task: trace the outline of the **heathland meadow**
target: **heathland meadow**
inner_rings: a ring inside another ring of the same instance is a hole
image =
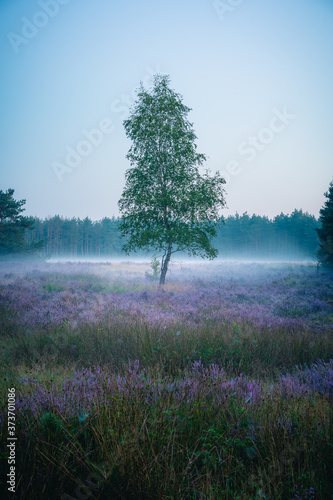
[[[311,264],[219,262],[215,263],[191,262],[171,265],[167,283],[162,288],[154,280],[148,262],[100,263],[13,263],[0,265],[1,377],[1,488],[10,499],[242,499],[328,500],[333,497],[332,393],[333,389],[333,274]],[[14,461],[15,492],[10,491],[10,459]],[[7,446],[9,429],[15,433],[15,453]]]

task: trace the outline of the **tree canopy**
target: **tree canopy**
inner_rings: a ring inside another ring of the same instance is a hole
[[[319,227],[318,220],[311,214],[296,209],[290,214],[281,214],[272,219],[265,216],[244,213],[226,216],[224,225],[217,229],[217,233],[214,244],[223,258],[270,259],[293,259],[314,259],[318,244],[318,236],[314,229]],[[42,256],[84,257],[100,257],[123,256],[122,247],[124,240],[121,236],[119,229],[121,218],[105,217],[98,221],[90,220],[89,224],[83,219],[72,217],[53,216],[45,219],[34,218],[34,229],[25,232],[25,241],[29,244],[36,240],[44,240],[45,244],[41,252]],[[142,250],[142,257],[146,254]],[[149,257],[153,258],[153,251]]]
[[[26,202],[26,200],[17,201],[13,198],[14,190],[9,188],[6,192],[0,190],[0,256],[24,253],[31,253],[41,249],[43,245],[43,242],[33,242],[30,244],[25,243],[24,235],[26,230],[32,230],[34,223],[34,219],[30,217],[25,217],[20,214],[25,210],[23,206]]]
[[[320,263],[324,266],[333,269],[333,180],[329,186],[329,190],[324,194],[327,199],[324,205],[320,211],[320,215],[319,222],[321,223],[321,227],[318,229],[316,229],[318,235],[320,247],[317,253],[317,257]]]
[[[197,153],[193,128],[193,124],[188,121],[187,116],[191,109],[184,105],[181,96],[169,88],[169,76],[156,74],[153,88],[149,91],[145,90],[141,84],[137,100],[132,108],[130,118],[124,121],[124,125],[127,137],[133,142],[127,156],[132,167],[126,171],[126,181],[124,190],[118,203],[122,216],[120,227],[121,234],[127,238],[123,248],[126,253],[138,250],[154,250],[162,253],[160,284],[164,283],[171,255],[179,251],[212,259],[217,256],[217,251],[210,242],[216,234],[216,226],[223,221],[219,210],[225,205],[223,185],[226,181],[217,173],[211,177],[208,170],[201,176],[198,168],[206,161],[205,155]]]

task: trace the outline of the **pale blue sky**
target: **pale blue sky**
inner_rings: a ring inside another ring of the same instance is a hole
[[[122,122],[141,79],[149,85],[153,72],[170,74],[172,88],[184,97],[184,103],[194,110],[189,115],[198,138],[198,150],[210,158],[205,166],[226,176],[227,206],[224,215],[245,212],[273,216],[281,212],[289,213],[300,208],[317,216],[333,174],[332,161],[333,127],[333,2],[328,0],[220,0],[172,0],[160,2],[150,0],[119,2],[108,0],[0,0],[0,20],[2,75],[0,83],[1,115],[1,154],[0,189],[14,188],[16,199],[27,199],[26,214],[42,217],[54,215],[100,218],[119,214],[117,204],[124,185],[124,174],[129,165],[125,157],[131,143],[125,137]],[[90,136],[88,132],[102,126],[103,132]]]

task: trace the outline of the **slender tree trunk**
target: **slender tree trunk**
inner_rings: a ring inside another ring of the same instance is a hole
[[[169,242],[168,247],[167,253],[164,261],[163,264],[161,272],[160,280],[159,284],[161,285],[165,284],[165,280],[168,268],[168,266],[171,256],[172,246],[172,242]]]

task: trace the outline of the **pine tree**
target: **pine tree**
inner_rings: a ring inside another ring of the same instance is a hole
[[[329,186],[329,190],[324,194],[327,199],[324,205],[320,211],[320,216],[319,220],[321,224],[321,228],[317,229],[316,230],[318,234],[320,247],[317,253],[317,257],[322,266],[333,269],[333,180]]]
[[[24,239],[24,234],[26,230],[30,230],[33,228],[34,220],[30,217],[25,217],[20,214],[24,211],[23,205],[25,204],[25,200],[16,201],[13,197],[14,191],[13,189],[9,189],[5,192],[0,190],[0,256],[15,254],[30,253],[41,249],[43,245],[43,242],[34,242],[30,244],[27,244]]]

